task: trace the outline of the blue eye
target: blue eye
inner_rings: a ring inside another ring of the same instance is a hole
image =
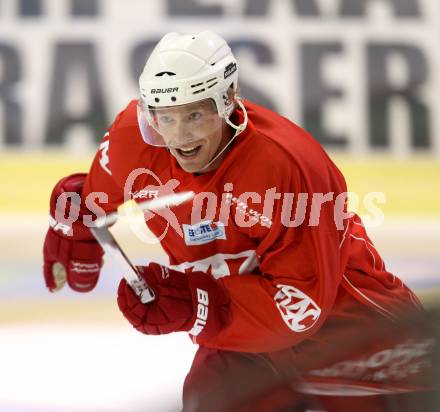
[[[167,116],[163,115],[165,116],[160,116],[159,121],[160,122],[164,124],[170,124],[175,120],[172,117],[168,116]]]
[[[202,113],[198,112],[193,112],[188,116],[189,120],[196,121],[194,120],[198,120],[202,117]]]

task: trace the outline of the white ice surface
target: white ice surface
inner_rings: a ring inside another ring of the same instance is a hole
[[[181,388],[196,348],[185,333],[165,336],[146,336],[128,328],[93,325],[68,327],[49,325],[38,325],[27,326],[22,324],[11,326],[0,326],[0,412],[34,411],[55,412],[152,411],[178,411],[181,405]]]

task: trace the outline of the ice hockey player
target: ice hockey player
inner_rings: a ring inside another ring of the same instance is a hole
[[[210,30],[191,35],[168,32],[150,54],[140,79],[140,98],[129,103],[117,117],[105,135],[88,174],[76,174],[63,178],[54,188],[50,202],[51,222],[44,244],[44,274],[47,287],[54,292],[67,283],[75,291],[88,292],[96,285],[103,261],[103,252],[94,239],[83,217],[90,214],[94,204],[109,213],[129,198],[139,201],[148,197],[191,190],[196,193],[194,201],[149,214],[145,221],[169,257],[169,267],[153,263],[139,268],[142,276],[155,292],[156,300],[144,305],[123,279],[119,285],[117,303],[125,318],[139,331],[148,335],[188,332],[198,350],[183,387],[183,411],[233,410],[243,400],[252,411],[260,410],[249,402],[282,376],[297,382],[303,393],[315,394],[321,410],[385,410],[386,398],[396,386],[397,375],[390,372],[403,365],[402,356],[395,353],[397,342],[360,342],[364,333],[385,322],[388,330],[393,330],[396,321],[408,313],[421,310],[418,300],[402,281],[386,270],[359,217],[346,211],[346,183],[341,173],[315,139],[286,118],[239,96],[238,63],[224,39]],[[60,194],[73,192],[81,196],[79,218],[68,227],[56,220],[56,204]],[[348,357],[345,369],[332,367],[331,355],[344,349]],[[407,367],[399,376],[399,385],[418,372]]]

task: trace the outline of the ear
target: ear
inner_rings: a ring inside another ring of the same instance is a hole
[[[226,93],[223,93],[223,99],[225,106],[230,106],[232,103],[234,109],[237,105],[236,100],[237,102],[237,94],[235,90],[234,89],[234,85],[232,82],[231,84],[227,90]]]
[[[234,89],[234,85],[232,82],[227,91],[228,98],[229,100],[234,102],[235,104],[237,93]]]

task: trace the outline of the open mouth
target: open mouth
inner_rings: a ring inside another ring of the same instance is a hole
[[[194,147],[183,149],[176,149],[176,150],[179,154],[181,156],[185,158],[191,158],[197,156],[201,148],[201,145],[199,145]]]

